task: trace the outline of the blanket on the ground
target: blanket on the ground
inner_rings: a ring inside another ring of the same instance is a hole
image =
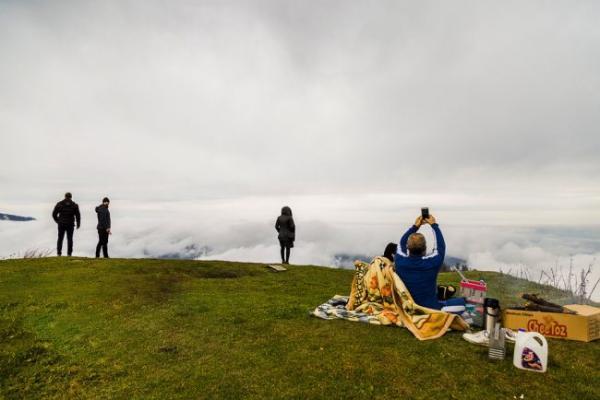
[[[393,325],[406,327],[420,340],[426,340],[438,338],[450,329],[465,331],[469,325],[459,316],[441,311],[423,307],[416,304],[399,276],[395,273],[393,264],[385,257],[377,257],[369,264],[359,261],[355,262],[356,270],[349,297],[336,296],[318,307],[311,313],[315,316],[325,319],[334,319],[338,318],[382,325]]]

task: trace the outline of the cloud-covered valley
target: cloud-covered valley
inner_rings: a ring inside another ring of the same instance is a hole
[[[109,248],[110,256],[139,258],[156,257],[212,259],[266,263],[279,262],[279,249],[274,223],[280,208],[279,199],[271,198],[256,199],[248,198],[201,202],[176,202],[142,203],[113,200],[111,207],[114,234],[110,237]],[[481,270],[526,271],[537,279],[542,270],[548,271],[559,266],[567,268],[571,258],[576,271],[593,264],[591,280],[600,277],[600,244],[597,238],[600,234],[600,226],[515,225],[490,221],[484,224],[460,222],[461,213],[443,208],[436,213],[446,239],[448,255],[465,259],[471,267]],[[397,242],[402,234],[412,223],[418,208],[400,204],[394,211],[376,205],[387,203],[385,198],[362,198],[345,200],[341,197],[299,197],[292,205],[297,226],[297,241],[290,260],[294,263],[333,266],[340,266],[336,257],[343,255],[373,256],[381,254],[387,242]],[[0,257],[17,256],[29,249],[55,249],[56,227],[50,216],[53,204],[28,206],[25,211],[38,219],[30,222],[0,221]],[[75,255],[93,257],[97,239],[94,203],[80,202],[82,213],[82,228],[75,233]],[[436,244],[428,227],[424,231],[428,240],[430,250]],[[357,202],[363,207],[373,207],[363,210],[357,206]],[[379,214],[381,219],[370,217]]]

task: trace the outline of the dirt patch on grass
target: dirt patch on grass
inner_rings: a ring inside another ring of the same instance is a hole
[[[134,302],[149,303],[159,303],[165,301],[176,293],[181,291],[182,282],[188,279],[185,275],[169,273],[157,273],[152,275],[148,274],[133,276],[127,276],[120,282],[118,294],[119,300],[128,303]]]
[[[178,350],[177,346],[173,345],[166,345],[158,348],[158,352],[161,353],[166,353],[177,354],[179,350]]]
[[[190,262],[188,263],[179,265],[175,264],[163,265],[153,265],[152,267],[136,268],[132,271],[136,274],[143,275],[162,273],[169,274],[179,274],[198,279],[233,279],[257,275],[260,271],[244,265],[234,265],[216,262],[214,263],[206,263]]]
[[[235,279],[250,275],[247,271],[234,270],[214,269],[200,269],[191,274],[194,278],[207,279]]]
[[[196,279],[236,279],[248,276],[254,276],[258,274],[258,271],[247,266],[226,264],[216,262],[214,263],[202,263],[190,264],[186,266],[181,266],[171,267],[170,270],[174,272],[184,274]]]
[[[257,271],[250,270],[249,268],[239,267],[228,268],[219,266],[203,265],[193,265],[189,266],[181,266],[160,268],[160,267],[137,269],[133,271],[135,273],[125,275],[118,283],[118,292],[115,294],[118,299],[126,303],[136,302],[147,303],[159,303],[164,302],[176,294],[183,290],[184,283],[196,279],[236,279],[257,274]]]

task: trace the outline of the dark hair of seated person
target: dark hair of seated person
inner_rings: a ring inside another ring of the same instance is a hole
[[[394,262],[394,256],[397,252],[398,244],[394,243],[388,243],[384,251],[383,257],[387,258],[388,259],[392,262]]]

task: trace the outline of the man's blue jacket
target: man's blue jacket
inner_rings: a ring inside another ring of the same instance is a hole
[[[404,283],[411,294],[415,302],[419,305],[434,309],[441,309],[442,306],[437,299],[437,275],[443,263],[445,255],[445,244],[443,236],[437,223],[431,225],[436,237],[437,249],[432,254],[425,256],[412,256],[408,254],[407,247],[408,238],[412,234],[417,232],[418,228],[414,225],[402,236],[394,262],[396,267],[396,271]]]

